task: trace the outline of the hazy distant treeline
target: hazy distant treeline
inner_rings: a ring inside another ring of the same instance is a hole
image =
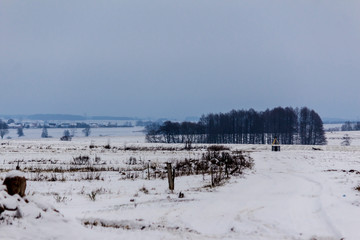
[[[326,140],[322,121],[320,117],[316,112],[305,107],[298,109],[278,107],[268,111],[258,112],[252,109],[248,110],[233,110],[228,113],[208,114],[202,116],[199,122],[175,122],[167,121],[162,124],[155,123],[146,127],[146,138],[148,142],[183,143],[225,143],[248,144],[271,144],[276,136],[281,144],[293,144],[316,145],[326,144]]]
[[[358,121],[359,122],[354,122],[346,121],[341,127],[341,131],[360,131],[360,122]]]

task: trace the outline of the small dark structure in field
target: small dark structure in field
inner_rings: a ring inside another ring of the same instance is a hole
[[[276,151],[274,152],[280,151],[280,147],[279,142],[275,136],[273,143],[272,144],[272,151]]]

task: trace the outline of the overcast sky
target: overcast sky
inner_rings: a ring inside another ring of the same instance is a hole
[[[262,110],[278,106],[309,107],[315,110],[323,117],[336,117],[360,119],[360,1],[304,0],[285,1],[251,0],[184,0],[178,1],[140,0],[52,0],[0,0],[0,114],[66,113],[71,114],[182,118],[212,112],[226,112],[232,109],[249,109]]]

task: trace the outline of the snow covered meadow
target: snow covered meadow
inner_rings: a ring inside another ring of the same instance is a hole
[[[200,159],[209,145],[193,145],[193,150],[185,150],[183,144],[145,144],[143,134],[133,134],[129,137],[106,136],[76,137],[70,142],[61,142],[58,138],[42,139],[22,139],[16,138],[0,141],[0,179],[4,179],[7,174],[19,164],[27,179],[26,202],[15,195],[22,217],[13,218],[18,212],[4,211],[0,223],[0,239],[262,239],[353,240],[360,239],[359,223],[360,209],[360,191],[354,189],[360,185],[360,132],[347,132],[352,141],[350,146],[340,146],[344,132],[327,133],[329,145],[325,146],[281,146],[281,152],[271,152],[271,145],[223,145],[233,152],[240,152],[248,159],[253,159],[254,165],[252,169],[244,169],[241,174],[236,174],[229,179],[224,179],[219,186],[211,187],[211,178],[209,174],[186,174],[175,178],[175,191],[168,190],[168,181],[164,170],[166,161],[174,163],[188,159]]]

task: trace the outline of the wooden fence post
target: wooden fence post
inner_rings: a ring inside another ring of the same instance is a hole
[[[174,185],[175,173],[175,169],[172,169],[171,163],[166,163],[167,165],[168,180],[169,184],[169,188],[172,192],[174,189]]]
[[[212,164],[210,168],[211,178],[211,186],[214,187],[215,186],[214,179],[213,167]]]

